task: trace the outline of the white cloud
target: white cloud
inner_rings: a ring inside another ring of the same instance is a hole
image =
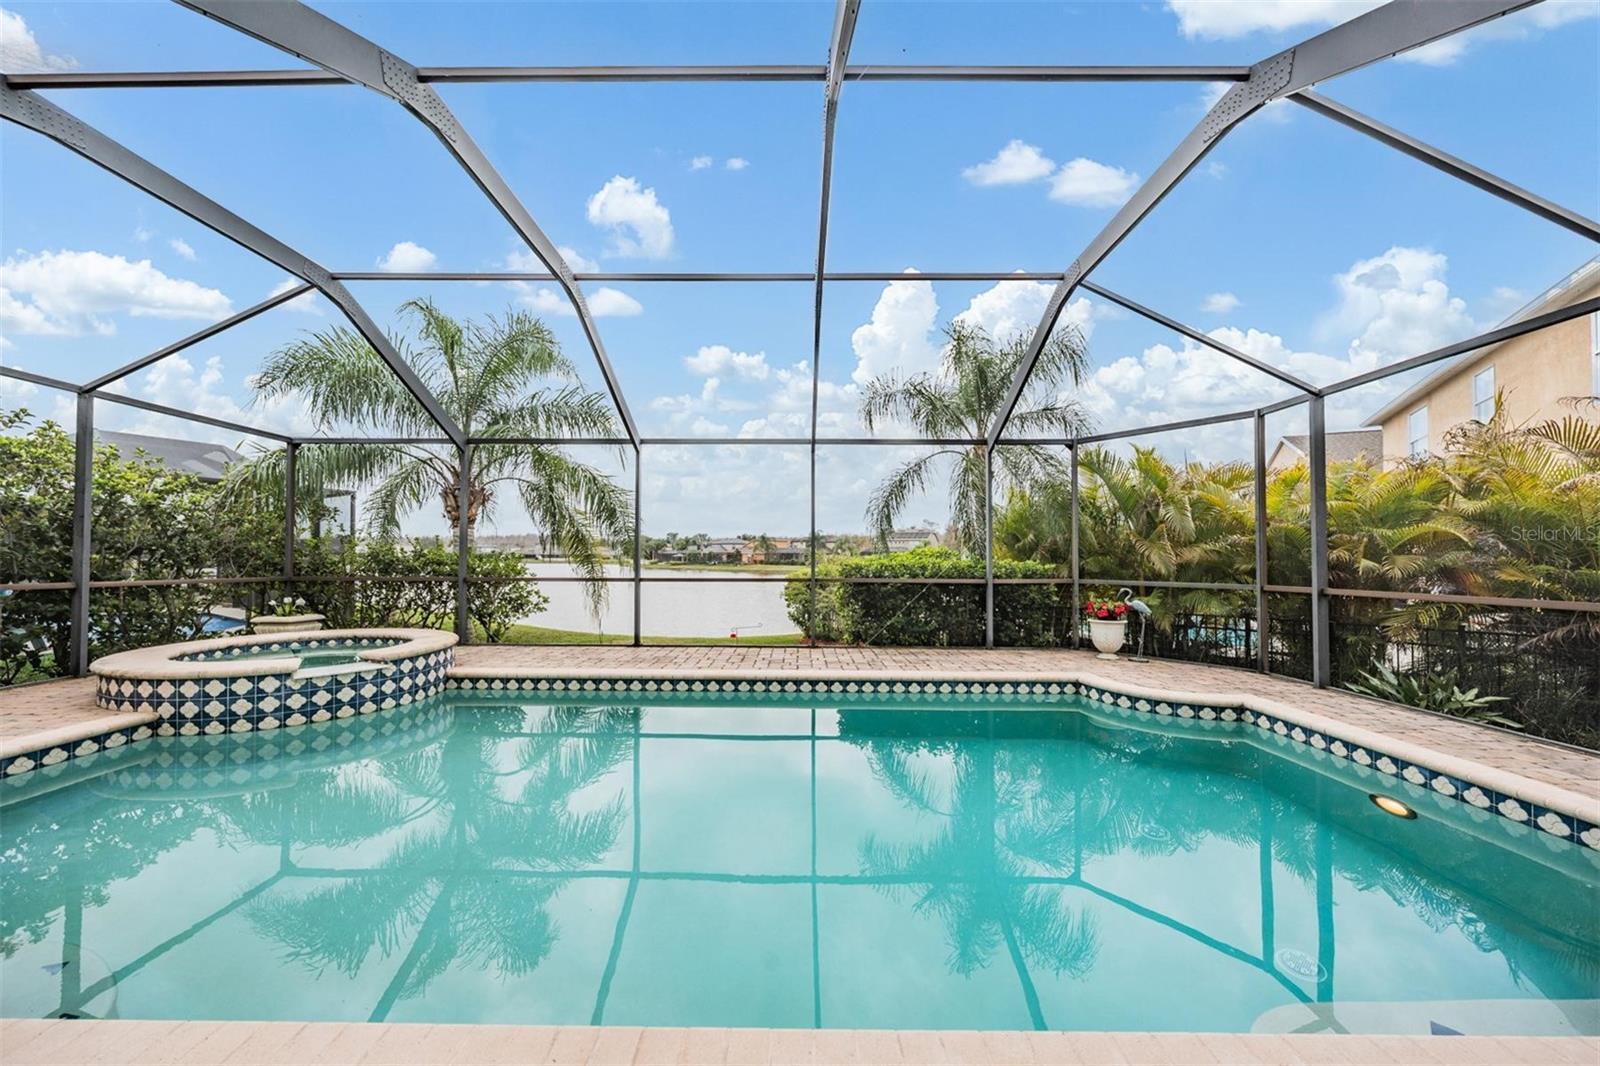
[[[1178,17],[1180,32],[1192,39],[1235,39],[1259,32],[1278,33],[1290,30],[1308,31],[1344,22],[1380,5],[1383,0],[1168,0],[1168,7]],[[1548,0],[1532,7],[1398,55],[1402,61],[1438,66],[1453,64],[1474,44],[1494,40],[1525,39],[1572,22],[1600,16],[1600,0]]]
[[[1022,184],[1044,179],[1055,171],[1055,163],[1044,155],[1040,149],[1019,139],[1012,139],[991,160],[963,169],[962,176],[970,183],[980,186]]]
[[[748,168],[750,164],[747,159],[740,157],[731,157],[726,160],[725,165],[726,169],[733,171],[741,171]]]
[[[0,8],[0,71],[11,73],[30,73],[72,70],[78,66],[76,60],[70,57],[45,53],[21,15]]]
[[[1044,282],[1018,280],[1000,282],[974,296],[966,309],[955,316],[955,320],[981,328],[999,343],[1009,342],[1021,333],[1032,334],[1037,328],[1055,286]],[[1057,321],[1056,329],[1073,324],[1087,334],[1092,328],[1091,303],[1085,298],[1080,298],[1070,303]]]
[[[637,316],[643,312],[643,306],[631,296],[614,288],[602,286],[591,293],[585,293],[585,301],[591,315],[596,318]],[[520,300],[540,313],[576,317],[576,310],[564,294],[549,288],[539,288],[524,295]]]
[[[587,201],[587,217],[592,224],[610,230],[612,235],[611,254],[625,257],[666,258],[673,252],[674,234],[669,210],[659,202],[654,188],[642,188],[635,178],[617,175],[610,180]]]
[[[683,363],[692,373],[703,376],[718,375],[731,371],[741,378],[759,381],[766,380],[771,372],[764,352],[750,353],[735,351],[725,345],[701,346],[695,354],[684,358]]]
[[[156,231],[141,225],[137,225],[133,233],[134,239],[141,243],[146,243],[156,235]]]
[[[1331,25],[1345,21],[1380,5],[1384,0],[1168,0],[1168,7],[1178,18],[1180,30],[1185,37],[1208,39],[1234,39],[1258,32],[1278,32],[1299,28]]]
[[[908,375],[936,369],[940,351],[931,338],[938,317],[938,305],[931,282],[907,279],[888,283],[874,306],[869,322],[852,331],[851,340],[857,363],[852,375],[854,382],[863,385],[877,377],[892,372]]]
[[[505,256],[504,265],[506,270],[521,273],[549,273],[548,268],[531,250],[519,249],[510,252]],[[600,271],[599,264],[572,247],[563,245],[556,248],[558,253],[574,273],[592,273]]]
[[[1462,300],[1451,296],[1444,278],[1448,264],[1445,255],[1424,249],[1396,246],[1376,257],[1360,261],[1333,279],[1340,296],[1339,304],[1318,323],[1318,335],[1325,338],[1351,337],[1348,350],[1353,369],[1359,371],[1436,348],[1474,332],[1476,325]]]
[[[713,158],[708,155],[700,155],[692,158],[689,165],[691,170],[696,171],[710,168],[714,162]]]
[[[187,242],[180,238],[171,238],[168,243],[172,250],[181,257],[190,261],[197,261],[197,255],[194,249]]]
[[[1218,314],[1228,314],[1241,306],[1241,301],[1234,293],[1225,291],[1212,293],[1206,296],[1202,304],[1202,310],[1207,313]]]
[[[1081,157],[1063,164],[1051,180],[1050,199],[1080,206],[1097,207],[1121,206],[1139,184],[1139,175],[1126,170]]]
[[[121,313],[137,317],[216,321],[231,313],[231,302],[222,292],[164,274],[147,259],[136,261],[92,251],[59,251],[9,259],[0,265],[0,325],[18,333],[74,335],[89,331],[105,335],[115,334],[115,323],[108,316]]]
[[[406,273],[424,272],[432,269],[437,261],[437,256],[431,251],[411,241],[401,241],[393,246],[386,255],[380,258],[377,263],[378,269],[385,272]]]
[[[301,313],[321,316],[322,312],[317,302],[318,294],[314,289],[279,305],[280,308]],[[293,277],[285,277],[268,292],[269,297],[280,295],[303,284],[300,279]]]

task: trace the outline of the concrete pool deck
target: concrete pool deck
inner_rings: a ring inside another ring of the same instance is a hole
[[[144,1021],[67,1021],[15,1019],[0,1022],[0,1055],[7,1063],[284,1062],[359,1063],[505,1062],[584,1063],[720,1062],[735,1063],[1190,1063],[1600,1063],[1600,1038],[1038,1032],[934,1032],[603,1028],[385,1024]],[[1094,676],[1104,685],[1268,699],[1589,798],[1600,798],[1600,756],[1340,692],[1234,669],[1176,662],[1104,661],[1085,651],[759,647],[471,647],[458,648],[454,677],[835,678],[1065,675]],[[41,735],[88,734],[118,716],[96,706],[93,678],[0,690],[0,745],[32,743]]]

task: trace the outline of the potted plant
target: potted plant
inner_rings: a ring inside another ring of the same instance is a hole
[[[1085,612],[1089,620],[1091,641],[1099,653],[1098,659],[1117,659],[1116,652],[1125,644],[1127,604],[1107,599],[1090,598],[1085,604]]]
[[[267,600],[265,613],[255,616],[251,625],[255,633],[265,635],[319,630],[323,628],[324,618],[322,614],[305,612],[306,602],[303,598],[286,595],[280,598]]]

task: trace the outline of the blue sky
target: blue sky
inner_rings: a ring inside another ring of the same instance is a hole
[[[1096,272],[1093,279],[1319,383],[1333,380],[1483,330],[1595,253],[1593,245],[1288,103],[1245,122]],[[809,271],[814,257],[820,138],[820,87],[804,84],[444,85],[439,90],[546,230],[580,268],[614,270]],[[830,270],[1062,270],[1203,113],[1216,89],[1201,84],[1039,85],[847,84],[838,123]],[[56,91],[55,101],[332,269],[496,270],[530,263],[515,234],[426,130],[391,102],[358,87]],[[51,143],[9,125],[0,132],[0,361],[82,381],[264,298],[285,275]],[[1327,82],[1320,91],[1588,215],[1600,215],[1600,3],[1552,0],[1455,40]],[[678,436],[804,436],[810,411],[810,284],[587,285],[606,344],[643,433]],[[821,63],[832,19],[829,4],[316,4],[416,64]],[[854,63],[1250,63],[1371,5],[1328,2],[918,4],[866,1],[851,56]],[[907,282],[827,285],[820,395],[823,435],[858,435],[857,392],[875,373],[933,368],[940,326],[959,314],[1000,333],[1033,326],[1049,286]],[[0,8],[0,67],[84,70],[295,66],[297,61],[169,3],[25,3]],[[1080,394],[1102,428],[1123,428],[1254,406],[1287,395],[1283,386],[1098,302],[1079,302],[1068,316],[1088,333],[1095,372]],[[646,530],[804,531],[804,448],[654,448],[644,457]],[[185,408],[297,431],[313,431],[292,403],[252,407],[248,379],[267,351],[337,318],[309,300],[273,311],[131,379],[128,390]],[[350,286],[378,321],[392,325],[397,304],[421,295],[462,316],[528,306],[547,318],[593,388],[601,381],[566,302],[548,285],[370,282]],[[872,483],[904,453],[827,448],[820,463],[819,524],[854,530]],[[1173,455],[1237,457],[1245,440],[1235,427],[1154,438]],[[1345,395],[1329,414],[1335,429],[1356,425],[1403,384]],[[0,400],[59,417],[63,397],[0,383]],[[102,404],[105,422],[181,435],[210,434]],[[943,522],[937,495],[906,517]]]

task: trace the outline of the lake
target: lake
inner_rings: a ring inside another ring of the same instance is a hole
[[[790,620],[783,598],[783,583],[728,580],[735,576],[764,576],[713,569],[646,569],[641,597],[642,635],[662,637],[726,637],[735,631],[746,637],[795,634],[799,628]],[[538,588],[550,599],[546,610],[521,621],[545,628],[632,635],[633,589],[631,583],[609,583],[609,600],[598,628],[589,612],[584,587],[579,582],[542,582]],[[576,573],[569,564],[557,562],[527,562],[526,571],[539,577],[572,577]],[[650,582],[656,576],[713,578],[714,582]],[[631,579],[631,566],[608,567],[608,575]]]

